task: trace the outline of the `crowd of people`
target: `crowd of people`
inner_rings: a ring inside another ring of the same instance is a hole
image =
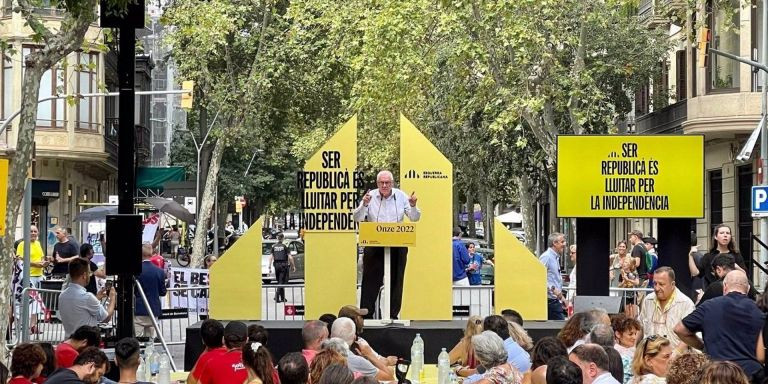
[[[568,319],[557,338],[562,345],[546,338],[539,341],[533,351],[540,347],[548,358],[567,357],[581,368],[584,383],[656,383],[766,383],[764,333],[767,329],[768,295],[756,292],[746,274],[744,260],[736,249],[728,225],[719,225],[714,230],[712,248],[700,257],[693,246],[689,255],[689,272],[700,284],[690,298],[677,287],[675,270],[659,263],[656,238],[646,237],[638,229],[630,232],[628,242],[620,241],[610,260],[610,277],[612,287],[651,288],[652,292],[640,289],[625,296],[622,313],[611,317],[596,310],[574,314]],[[565,298],[560,270],[560,256],[566,248],[565,235],[553,232],[548,239],[548,249],[538,258],[547,270],[548,318],[555,320],[565,320],[568,302]],[[531,382],[544,383],[541,374],[542,359],[533,352]],[[571,370],[559,363],[558,375]],[[575,262],[576,246],[570,246],[571,258]]]

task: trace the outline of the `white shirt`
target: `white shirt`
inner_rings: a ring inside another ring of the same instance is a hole
[[[599,376],[595,378],[592,382],[592,384],[619,384],[619,382],[612,376],[610,372],[604,372]]]
[[[66,335],[71,335],[78,328],[84,325],[95,326],[100,322],[105,320],[108,316],[108,312],[94,295],[86,291],[84,287],[75,283],[70,283],[68,287],[59,294],[58,302],[59,316],[62,322]]]
[[[378,189],[370,191],[371,199],[367,207],[363,204],[362,199],[358,207],[353,211],[354,221],[385,222],[389,223],[396,222],[402,222],[406,215],[413,223],[420,219],[420,210],[416,207],[411,207],[408,200],[409,196],[397,188],[392,188],[392,192],[389,197],[383,198]]]

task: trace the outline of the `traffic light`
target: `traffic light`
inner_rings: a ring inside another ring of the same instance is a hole
[[[700,68],[706,67],[707,62],[706,62],[708,54],[708,45],[711,37],[709,28],[705,27],[700,27],[698,35],[698,58],[697,63]]]
[[[182,90],[188,91],[188,93],[183,93],[181,101],[181,107],[185,109],[192,109],[193,97],[194,81],[183,81],[182,86]]]

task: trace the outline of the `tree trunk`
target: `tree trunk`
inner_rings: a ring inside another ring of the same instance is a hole
[[[203,193],[200,204],[200,216],[197,221],[196,235],[193,241],[193,248],[191,265],[196,266],[201,266],[206,254],[207,225],[200,225],[208,222],[213,208],[218,177],[218,173],[225,146],[224,140],[217,140],[214,147],[209,166],[209,171],[203,187]]]
[[[485,239],[492,248],[494,241],[494,229],[495,231],[494,220],[495,215],[494,208],[494,203],[487,192],[483,195],[485,210],[484,217],[485,235]]]
[[[535,253],[537,236],[536,229],[536,207],[535,209],[536,200],[532,194],[531,181],[527,175],[523,175],[519,177],[521,209],[521,213],[523,217],[523,228],[525,232],[526,240],[526,245],[528,249]]]
[[[468,188],[466,192],[466,201],[467,223],[467,232],[470,238],[476,238],[476,225],[474,217],[474,206],[475,204],[474,193],[471,188]]]

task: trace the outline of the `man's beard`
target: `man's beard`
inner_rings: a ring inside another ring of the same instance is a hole
[[[98,384],[100,380],[99,374],[95,373],[94,374],[85,376],[82,381],[87,384]]]

